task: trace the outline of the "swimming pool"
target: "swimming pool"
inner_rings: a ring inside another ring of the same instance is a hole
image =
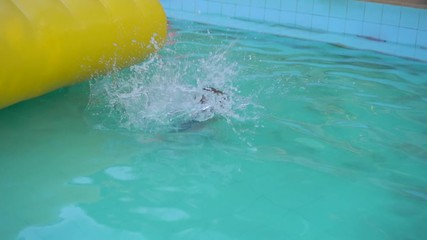
[[[0,186],[1,192],[0,219],[0,234],[2,239],[420,239],[427,235],[424,225],[427,217],[427,130],[426,63],[334,45],[174,20],[171,25],[177,35],[159,55],[137,66],[31,100],[0,110]],[[230,99],[230,104],[208,116],[200,123],[191,123],[194,111],[194,97],[203,86],[214,86],[224,91]]]

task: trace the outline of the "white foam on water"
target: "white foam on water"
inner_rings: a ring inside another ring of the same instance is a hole
[[[170,49],[163,50],[163,54],[155,54],[145,61],[128,69],[121,71],[114,71],[105,76],[90,81],[90,99],[87,109],[90,115],[95,118],[98,128],[107,129],[124,129],[133,131],[152,132],[150,133],[177,131],[185,129],[196,123],[206,121],[213,118],[225,118],[229,123],[231,120],[244,121],[248,119],[243,112],[251,103],[250,98],[239,96],[239,91],[233,83],[238,75],[238,64],[227,60],[227,54],[230,45],[204,56],[196,55],[180,55]],[[220,93],[216,92],[211,89],[222,91]]]

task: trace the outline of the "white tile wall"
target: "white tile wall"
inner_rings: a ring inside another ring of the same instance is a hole
[[[358,21],[362,21],[364,17],[365,14],[366,4],[365,2],[355,1],[348,1],[348,5],[347,14],[346,18],[349,19]]]
[[[427,31],[419,30],[417,34],[417,45],[422,46],[425,48],[427,48]]]
[[[312,24],[312,28],[315,29],[323,31],[327,31],[328,29],[328,24],[329,18],[325,16],[323,16],[313,15]]]
[[[230,17],[242,18],[281,24],[287,25],[293,27],[301,27],[309,29],[354,35],[358,35],[378,39],[390,42],[423,47],[427,48],[427,9],[420,9],[353,0],[160,0],[167,11],[169,10],[182,11],[188,13],[220,15]]]
[[[347,19],[346,18],[346,22],[345,33],[347,34],[356,35],[360,35],[360,34],[363,30],[363,23],[364,22],[355,20]]]
[[[427,10],[420,10],[420,15],[419,24],[418,26],[419,30],[427,30]]]
[[[280,21],[280,15],[281,11],[277,9],[268,9],[268,7],[265,11],[265,20],[266,22],[279,23]]]
[[[345,0],[343,1],[332,0],[329,6],[330,10],[330,12],[329,16],[337,18],[346,18],[347,12],[348,1]],[[322,2],[321,4],[323,5]]]
[[[325,16],[329,16],[330,8],[330,0],[314,0],[313,5],[313,13],[314,15]]]
[[[414,29],[417,29],[419,20],[420,11],[419,9],[404,7],[401,8],[400,25],[402,27]]]
[[[383,14],[383,4],[382,4],[367,2],[365,6],[364,16],[363,20],[364,22],[375,23],[381,23],[381,19]]]

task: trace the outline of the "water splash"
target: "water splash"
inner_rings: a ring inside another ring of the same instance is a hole
[[[227,60],[227,53],[230,46],[203,56],[197,55],[180,55],[172,49],[166,49],[160,54],[154,54],[147,60],[126,70],[112,72],[105,76],[90,81],[90,99],[87,109],[90,115],[95,118],[98,127],[104,129],[124,129],[132,131],[152,132],[166,132],[183,130],[195,124],[215,118],[224,118],[228,121],[234,120],[243,121],[247,118],[242,113],[251,103],[250,98],[239,96],[237,89],[233,83],[238,73],[238,65]]]

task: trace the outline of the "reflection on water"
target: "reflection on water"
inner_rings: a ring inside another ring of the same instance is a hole
[[[427,164],[426,89],[427,69],[423,63],[312,42],[247,32],[242,32],[186,22],[176,22],[173,26],[177,32],[175,43],[139,65],[69,88],[0,111],[0,239],[180,239],[191,240],[216,239],[326,239],[420,239],[427,234],[424,224],[427,216]],[[221,90],[224,94],[206,91],[209,87]]]
[[[140,240],[145,239],[141,233],[110,229],[98,223],[84,212],[85,211],[76,206],[63,207],[59,216],[59,222],[53,225],[40,227],[36,226],[29,227],[25,229],[18,235],[18,239],[38,240],[53,239],[62,239],[66,240],[70,239],[81,239],[83,235],[85,239],[111,239],[112,235],[116,239]]]

